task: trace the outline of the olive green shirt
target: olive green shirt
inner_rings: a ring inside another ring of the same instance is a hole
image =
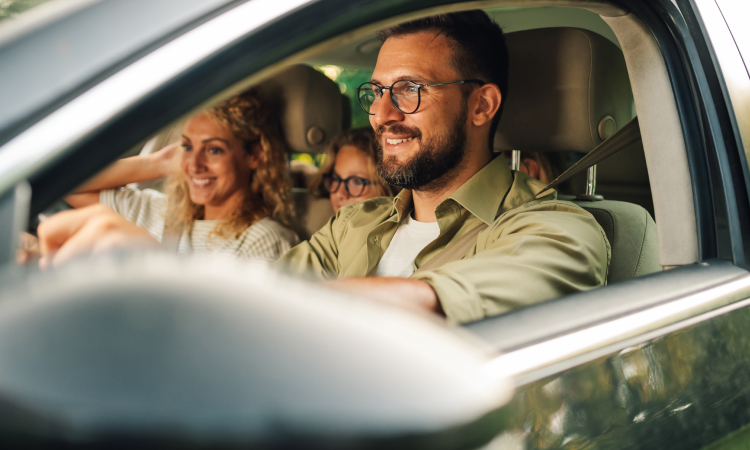
[[[555,192],[523,205],[525,201],[544,188],[544,184],[519,172],[511,172],[504,157],[497,157],[435,208],[440,236],[423,249],[415,259],[415,269],[419,268],[442,250],[452,241],[484,222],[489,226],[478,235],[476,243],[462,260],[451,262],[437,268],[413,274],[411,278],[424,280],[433,287],[447,317],[459,323],[468,322],[560,296],[605,285],[610,259],[610,246],[602,229],[590,214],[573,203],[557,200]],[[292,272],[320,279],[372,276],[400,223],[413,210],[411,190],[404,190],[396,198],[382,197],[351,204],[341,208],[331,220],[309,240],[296,246],[279,260],[278,264]]]

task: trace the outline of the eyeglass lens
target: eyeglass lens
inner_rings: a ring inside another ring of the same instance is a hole
[[[334,174],[324,176],[323,183],[324,187],[329,193],[333,193],[337,192],[343,181],[344,183],[345,189],[348,195],[352,197],[357,197],[362,195],[366,186],[370,184],[369,181],[359,177],[353,176],[346,179],[342,179]]]
[[[382,98],[383,92],[386,89],[391,91],[390,95],[393,105],[400,111],[406,114],[410,114],[416,112],[420,102],[419,85],[406,80],[402,80],[393,84],[391,88],[382,88],[372,83],[364,83],[358,90],[359,101],[363,109],[372,115],[371,109],[374,104]]]

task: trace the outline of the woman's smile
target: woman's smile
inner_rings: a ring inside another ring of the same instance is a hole
[[[217,178],[215,177],[191,177],[191,181],[196,187],[203,188],[207,187],[217,180]]]
[[[229,217],[240,203],[250,180],[252,171],[249,165],[250,157],[244,147],[244,143],[225,127],[217,123],[206,114],[199,114],[188,121],[183,130],[183,152],[181,162],[181,169],[189,181],[188,185],[191,201],[196,204],[205,206],[205,220],[222,219]]]

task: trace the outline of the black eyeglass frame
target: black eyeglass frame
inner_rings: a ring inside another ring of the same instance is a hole
[[[344,179],[340,178],[337,174],[330,172],[327,173],[323,174],[322,179],[323,188],[330,194],[337,192],[343,184],[345,190],[348,196],[355,198],[362,196],[367,185],[376,185],[377,182],[356,176],[351,176]],[[362,189],[360,193],[355,195],[349,190],[348,182],[353,179],[357,179],[362,181]],[[326,179],[330,179],[338,183],[334,189],[330,189],[326,188]]]
[[[469,79],[465,80],[462,80],[450,82],[445,82],[425,84],[421,84],[408,80],[399,80],[394,82],[390,87],[382,86],[372,82],[366,82],[360,85],[357,89],[357,95],[360,106],[368,115],[375,115],[369,112],[362,103],[362,99],[360,92],[363,86],[368,85],[375,87],[380,91],[380,99],[383,95],[383,91],[388,90],[392,92],[390,96],[391,102],[396,109],[404,114],[413,114],[417,112],[421,103],[421,88],[426,87],[441,86],[457,84],[474,83],[482,85],[487,84],[484,81],[476,79]],[[406,82],[411,84],[417,86],[417,94],[418,98],[417,105],[413,112],[405,112],[399,107],[392,94],[393,87],[400,82]]]

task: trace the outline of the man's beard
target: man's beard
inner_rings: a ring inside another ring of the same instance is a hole
[[[406,189],[415,189],[429,191],[437,191],[446,185],[450,179],[451,172],[459,170],[463,163],[466,140],[466,122],[468,114],[468,102],[464,99],[458,114],[451,127],[446,133],[437,134],[427,141],[423,142],[421,131],[417,128],[409,128],[397,125],[389,127],[386,130],[398,135],[411,135],[419,144],[419,148],[414,156],[402,163],[398,162],[396,156],[392,155],[385,157],[382,146],[382,136],[387,128],[380,125],[375,131],[377,167],[379,174],[387,184]]]

